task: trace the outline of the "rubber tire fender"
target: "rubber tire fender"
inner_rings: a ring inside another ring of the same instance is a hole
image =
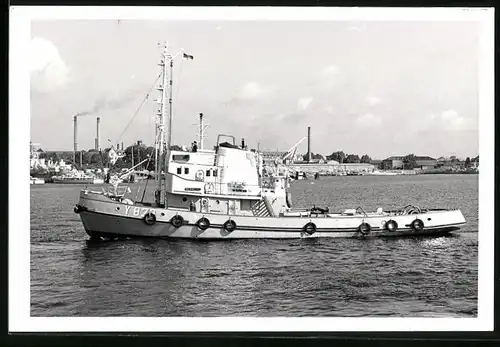
[[[196,226],[201,230],[204,231],[209,228],[210,224],[210,222],[207,218],[203,217],[196,222]]]
[[[317,228],[315,224],[312,222],[308,222],[308,223],[304,225],[303,229],[308,235],[312,235],[316,232]]]
[[[176,215],[171,218],[170,222],[175,228],[179,228],[180,227],[184,224],[184,220],[182,216],[178,215]]]
[[[237,227],[237,225],[235,221],[233,220],[228,220],[223,224],[223,228],[228,232],[233,232]]]
[[[156,215],[153,213],[152,212],[148,212],[143,218],[144,222],[148,225],[154,225],[156,222]]]
[[[371,228],[370,224],[364,222],[359,225],[358,229],[361,234],[365,236],[369,234],[371,232]]]
[[[423,221],[419,219],[415,219],[411,224],[411,228],[415,231],[420,231],[424,229],[424,225]]]

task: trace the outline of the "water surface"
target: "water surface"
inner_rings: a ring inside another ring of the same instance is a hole
[[[90,242],[77,215],[72,212],[82,186],[49,184],[31,187],[31,316],[314,316],[477,317],[478,175],[417,175],[413,176],[361,176],[327,177],[316,180],[292,182],[293,207],[329,206],[331,211],[361,206],[367,210],[400,208],[409,203],[430,208],[460,208],[468,223],[458,232],[446,237],[391,239],[366,239],[250,240],[216,241],[143,239],[100,242]]]

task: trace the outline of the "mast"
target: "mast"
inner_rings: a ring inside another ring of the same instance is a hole
[[[169,120],[168,133],[164,159],[165,183],[164,189],[166,190],[167,186],[167,174],[169,165],[169,161],[171,149],[170,150],[171,145],[172,133],[172,120],[173,116],[172,109],[173,84],[173,58],[169,53],[168,57],[170,70],[169,89],[168,93],[169,97]],[[165,197],[165,205],[167,204],[166,199],[166,194]],[[165,69],[166,72],[166,66]]]
[[[203,120],[203,113],[200,113],[199,116],[200,121],[199,130],[199,145],[201,151],[203,148],[203,136],[204,129]]]
[[[132,151],[132,159],[131,157],[132,161],[132,167],[134,167],[134,147],[135,147],[133,144],[132,148],[131,153]]]
[[[174,56],[168,52],[167,46],[167,42],[165,42],[163,47],[162,58],[159,64],[162,68],[162,85],[157,89],[162,92],[160,116],[160,121],[158,127],[159,151],[157,164],[158,186],[155,196],[157,204],[161,202],[162,191],[167,189],[167,176],[169,164],[170,150],[172,139],[172,125],[173,113],[172,108],[173,86],[173,59],[182,53],[184,58],[193,60],[193,56],[185,54],[182,49]],[[169,117],[168,132],[165,142],[165,121],[167,109],[167,92],[168,94],[168,115]],[[164,181],[162,185],[161,172],[162,166],[164,169]],[[164,195],[165,208],[167,207],[166,194]],[[167,61],[169,62],[167,67]]]
[[[162,68],[162,80],[161,84],[157,89],[161,91],[160,110],[159,119],[159,123],[157,127],[157,135],[155,141],[155,148],[157,148],[156,155],[155,169],[156,173],[157,185],[158,185],[155,193],[155,201],[157,204],[161,203],[162,180],[161,175],[162,161],[162,157],[164,153],[164,129],[166,113],[166,99],[167,95],[165,90],[167,83],[167,69],[166,60],[168,56],[167,43],[166,41],[163,46],[162,57],[159,64]],[[166,178],[166,171],[165,176]]]

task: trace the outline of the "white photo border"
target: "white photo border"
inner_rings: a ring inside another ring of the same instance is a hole
[[[221,331],[221,326],[226,331],[282,332],[381,331],[493,331],[494,250],[494,116],[494,8],[310,8],[232,7],[44,7],[14,6],[10,8],[9,63],[9,219],[9,332],[124,332]],[[30,137],[30,99],[29,47],[32,20],[54,20],[58,19],[74,20],[79,19],[199,20],[283,20],[300,20],[305,21],[320,20],[343,21],[353,20],[386,21],[475,21],[481,23],[479,58],[479,151],[481,155],[481,171],[479,178],[478,318],[246,318],[240,317],[222,318],[171,318],[114,318],[110,317],[90,318],[50,318],[30,317],[30,214],[25,202],[30,200],[30,189],[28,185],[28,151],[19,153],[19,148],[28,148]]]

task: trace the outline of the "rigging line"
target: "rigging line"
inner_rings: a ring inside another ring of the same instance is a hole
[[[124,134],[135,118],[138,114],[144,104],[149,97],[150,94],[153,90],[158,80],[161,76],[161,72],[155,80],[152,86],[141,103],[131,119],[125,128],[119,136],[116,141],[116,142],[120,142],[119,141]]]

